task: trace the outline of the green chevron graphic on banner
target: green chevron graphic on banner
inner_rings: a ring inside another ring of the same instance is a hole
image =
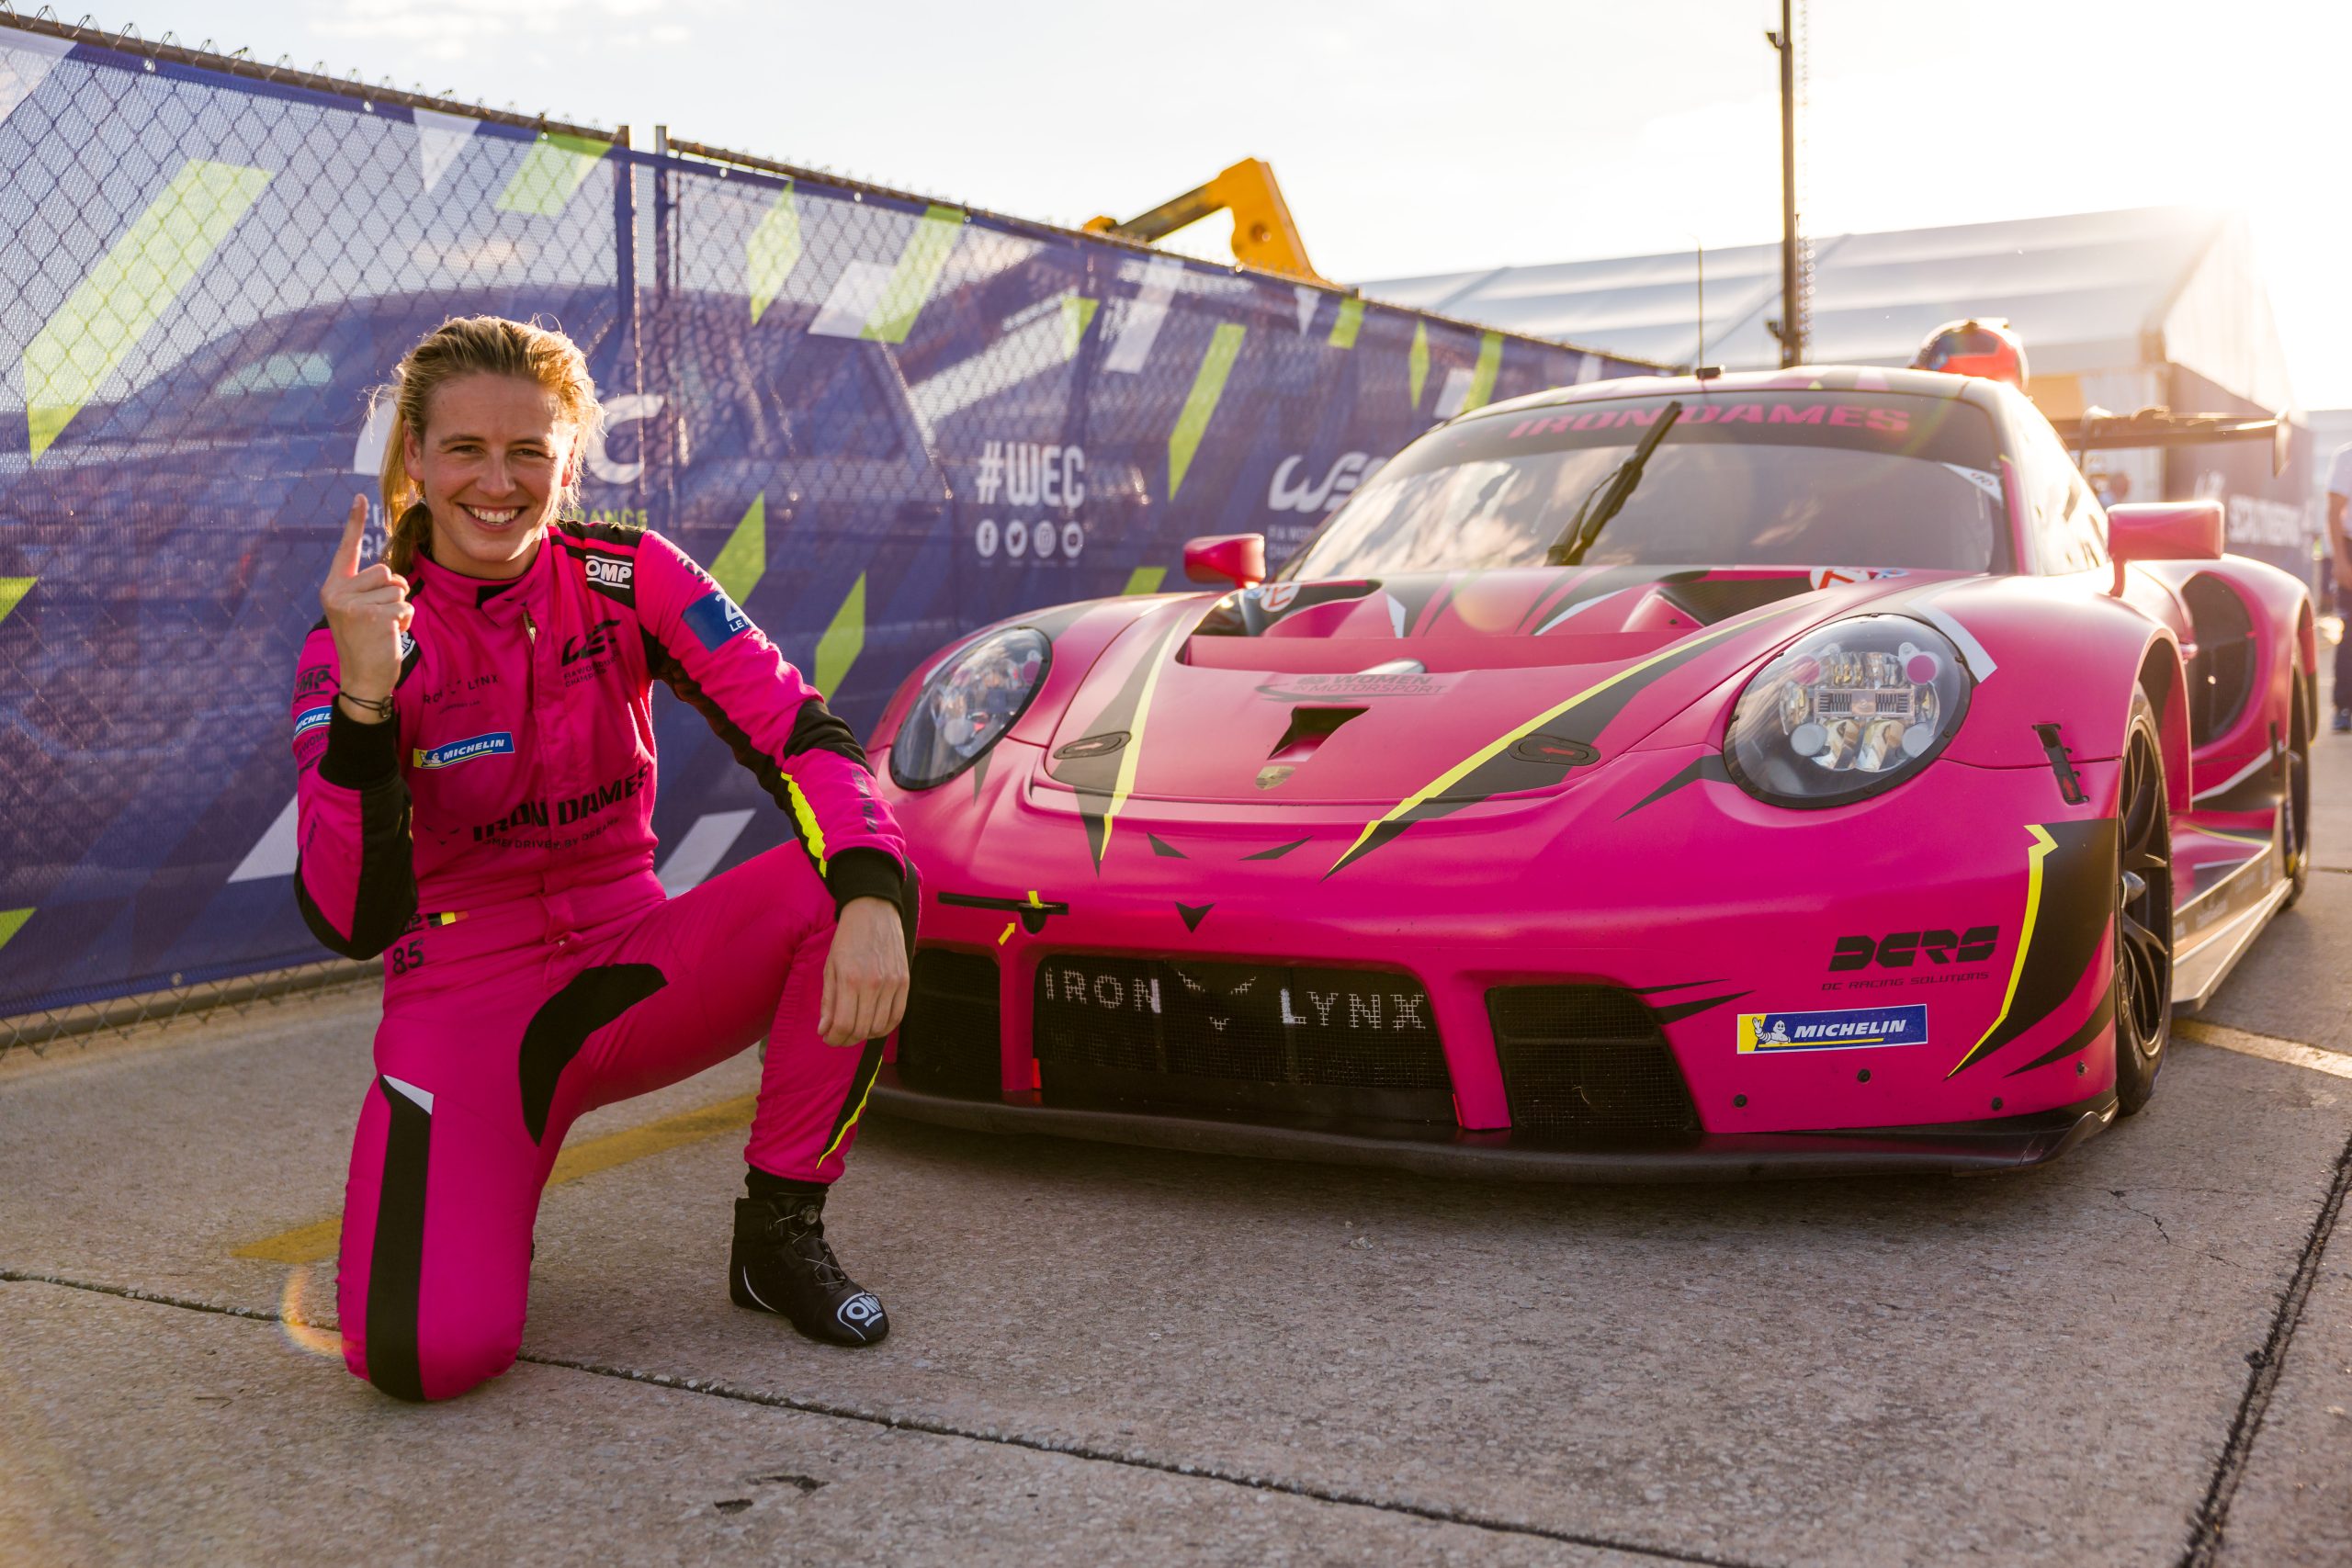
[[[609,143],[594,139],[544,132],[533,145],[494,204],[497,209],[548,217],[558,216],[611,148]]]
[[[959,238],[966,216],[960,209],[933,204],[917,224],[861,334],[865,340],[896,344],[905,342]]]
[[[1426,322],[1417,322],[1414,338],[1408,355],[1408,376],[1410,400],[1413,407],[1418,410],[1427,378],[1429,363],[1429,350]]]
[[[1364,301],[1360,298],[1349,298],[1341,301],[1333,325],[1328,339],[1329,345],[1343,349],[1351,349],[1355,346],[1364,310]]]
[[[1159,592],[1168,570],[1165,566],[1144,566],[1134,569],[1126,584],[1121,591],[1122,595],[1147,594]]]
[[[1481,407],[1490,400],[1499,369],[1502,348],[1500,333],[1489,331],[1483,334],[1471,384],[1461,412],[1466,412]]]
[[[0,911],[0,947],[5,947],[22,927],[35,909],[31,908]]]
[[[789,181],[752,233],[747,243],[747,292],[750,297],[751,320],[755,323],[775,298],[802,254],[799,217]]]
[[[0,622],[4,622],[36,583],[37,578],[25,577],[21,578],[0,578]]]
[[[1246,328],[1235,322],[1217,326],[1169,441],[1170,498],[1174,499],[1214,412],[1246,335]]]
[[[866,576],[862,572],[838,612],[816,645],[813,678],[820,692],[832,698],[864,649]]]
[[[1099,307],[1100,300],[1078,293],[1062,296],[1061,301],[1065,330],[1065,358],[1074,357],[1078,352],[1086,332]]]
[[[23,368],[31,459],[38,459],[207,262],[272,178],[269,170],[190,160],[141,213],[47,321],[24,351]]]
[[[710,575],[738,605],[746,602],[766,570],[764,491],[757,496],[709,568]]]

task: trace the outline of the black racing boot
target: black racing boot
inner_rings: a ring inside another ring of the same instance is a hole
[[[888,1319],[879,1300],[846,1276],[823,1236],[820,1197],[738,1198],[729,1270],[729,1295],[736,1305],[786,1317],[801,1335],[823,1342],[852,1347],[876,1344],[888,1334]]]

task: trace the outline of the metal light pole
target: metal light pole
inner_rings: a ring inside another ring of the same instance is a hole
[[[1781,28],[1767,33],[1768,40],[1779,54],[1781,114],[1783,209],[1783,309],[1777,333],[1781,345],[1781,365],[1783,368],[1803,363],[1805,343],[1805,304],[1801,279],[1795,186],[1794,89],[1795,42],[1792,21],[1792,0],[1781,0]]]
[[[1704,301],[1704,251],[1702,239],[1695,232],[1684,231],[1693,241],[1696,272],[1697,317],[1698,340],[1692,366],[1694,370],[1706,364],[1707,337],[1705,328]]]

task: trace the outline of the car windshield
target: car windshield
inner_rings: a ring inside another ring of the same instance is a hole
[[[1378,470],[1278,575],[1299,580],[1451,570],[1493,570],[1580,558],[1585,565],[1815,565],[2005,571],[2008,551],[1993,424],[1983,410],[1955,400],[1887,392],[1759,389],[1680,393],[1681,410],[1613,513],[1591,532],[1600,498],[1670,402],[1664,397],[1588,401],[1477,418],[1432,433]],[[1590,538],[1577,558],[1573,525],[1582,509]]]

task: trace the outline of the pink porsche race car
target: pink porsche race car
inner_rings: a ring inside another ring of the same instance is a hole
[[[2101,508],[2051,423],[2010,387],[1938,372],[1833,368],[1588,384],[1486,408],[1431,431],[1377,470],[1270,580],[1258,535],[1193,541],[1187,570],[1222,591],[1098,600],[1001,622],[927,660],[892,699],[875,739],[925,883],[912,999],[874,1098],[885,1111],[955,1125],[1452,1171],[1563,1178],[2004,1168],[2048,1160],[2148,1101],[2176,1007],[2199,1002],[2305,880],[2315,623],[2304,587],[2273,567],[2224,554],[2218,502]]]

